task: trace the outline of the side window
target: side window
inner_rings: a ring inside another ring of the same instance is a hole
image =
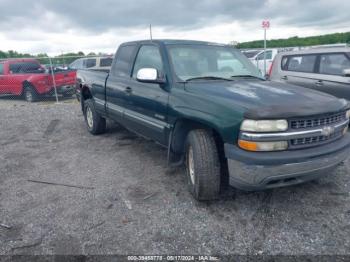
[[[4,73],[4,64],[0,63],[0,75],[3,75]]]
[[[96,65],[96,59],[87,59],[85,60],[84,61],[84,68],[88,68],[95,67]]]
[[[288,57],[287,56],[283,56],[281,60],[281,69],[283,70],[287,70],[287,67],[288,63],[287,65],[288,59]]]
[[[103,67],[107,67],[111,66],[113,59],[111,58],[101,58],[100,62],[100,66]]]
[[[112,73],[117,76],[121,76],[124,77],[129,76],[131,64],[132,62],[132,56],[135,50],[136,45],[127,45],[119,47],[119,48],[115,59],[113,71]]]
[[[343,70],[346,69],[350,69],[350,61],[348,57],[344,54],[341,53],[337,54],[324,54],[320,55],[320,64],[319,73],[323,74],[336,75],[343,75]]]
[[[20,68],[21,68],[20,64],[13,63],[9,65],[9,69],[10,73],[14,74],[18,74],[20,72]]]
[[[76,66],[77,62],[75,61],[69,65],[69,68],[74,69],[76,69]]]
[[[83,66],[83,62],[84,60],[83,59],[79,59],[76,64],[76,68],[79,69],[83,69],[84,67]]]
[[[314,68],[316,59],[316,55],[302,55],[298,56],[290,56],[288,57],[288,61],[284,64],[283,65],[284,59],[283,57],[282,61],[282,70],[300,72],[310,73],[314,72]]]
[[[82,59],[78,59],[76,60],[72,63],[70,67],[73,69],[82,69]]]
[[[266,59],[268,60],[272,59],[272,51],[270,50],[271,51],[266,51]],[[257,60],[264,60],[264,52],[263,52],[257,56]]]
[[[144,68],[154,68],[160,71],[163,71],[163,67],[161,55],[157,46],[149,45],[145,45],[140,48],[140,49],[137,56],[134,67],[133,72],[133,78],[136,78],[137,73],[139,69]]]

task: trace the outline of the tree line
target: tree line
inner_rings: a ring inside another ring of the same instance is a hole
[[[279,39],[267,40],[267,47],[271,48],[276,47],[292,47],[305,46],[322,45],[329,44],[346,43],[350,44],[350,32],[345,32],[343,33],[336,33],[316,36],[306,37],[300,37],[296,36],[285,39]],[[262,40],[253,41],[238,43],[237,48],[243,49],[248,48],[262,48],[264,44]]]
[[[285,39],[277,39],[267,40],[267,45],[269,48],[278,47],[288,47],[307,46],[320,45],[342,43],[350,43],[350,32],[346,32],[342,33],[336,33],[316,36],[306,37],[300,37],[296,36]],[[45,53],[34,55],[27,53],[20,53],[12,50],[6,51],[0,51],[0,59],[13,58],[34,58],[39,60],[43,64],[49,64],[48,54]],[[72,52],[59,55],[52,58],[52,63],[57,64],[69,64],[75,60],[79,57],[85,56],[84,52],[80,51],[76,53]],[[243,42],[237,44],[237,48],[243,49],[248,48],[263,48],[263,40],[254,40],[256,41]],[[101,53],[96,54],[92,52],[87,54],[87,56],[104,55]]]
[[[20,53],[16,51],[11,50],[7,51],[1,51],[0,49],[0,59],[15,58],[33,58],[38,60],[43,64],[48,64],[51,62],[50,61],[47,54],[45,53],[34,55],[27,53]],[[103,55],[104,54],[100,53],[97,54],[93,52],[87,53],[89,54],[83,54],[85,53],[80,51],[76,53],[72,52],[68,53],[65,53],[57,56],[51,57],[52,63],[57,65],[58,64],[67,65],[71,63],[75,60],[80,57],[89,56]]]

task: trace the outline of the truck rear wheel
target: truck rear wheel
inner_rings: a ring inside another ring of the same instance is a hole
[[[96,135],[104,133],[106,130],[106,119],[101,116],[95,109],[94,102],[92,99],[87,99],[89,100],[84,101],[84,115],[85,121],[87,125],[88,130],[91,134]]]
[[[26,101],[31,103],[36,101],[38,100],[38,96],[35,90],[32,86],[26,86],[23,91],[23,95],[25,100]]]
[[[186,171],[189,189],[196,200],[213,200],[219,198],[221,178],[220,163],[217,146],[213,137],[208,131],[201,129],[190,131],[187,137],[186,144]]]

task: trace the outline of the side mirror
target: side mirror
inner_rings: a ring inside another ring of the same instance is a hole
[[[152,83],[158,83],[160,84],[165,83],[165,79],[164,77],[157,69],[153,68],[140,68],[137,73],[137,77],[136,77],[139,82]]]
[[[348,69],[344,69],[343,71],[343,75],[346,77],[350,77],[350,68]]]

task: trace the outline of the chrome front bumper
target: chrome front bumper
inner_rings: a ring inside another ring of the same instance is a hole
[[[228,161],[229,177],[230,185],[245,190],[261,190],[270,188],[279,187],[302,183],[319,177],[327,174],[348,157],[350,150],[350,135],[346,134],[345,136],[338,140],[322,146],[300,150],[277,152],[249,152],[241,149],[234,145],[225,144],[225,153]]]

